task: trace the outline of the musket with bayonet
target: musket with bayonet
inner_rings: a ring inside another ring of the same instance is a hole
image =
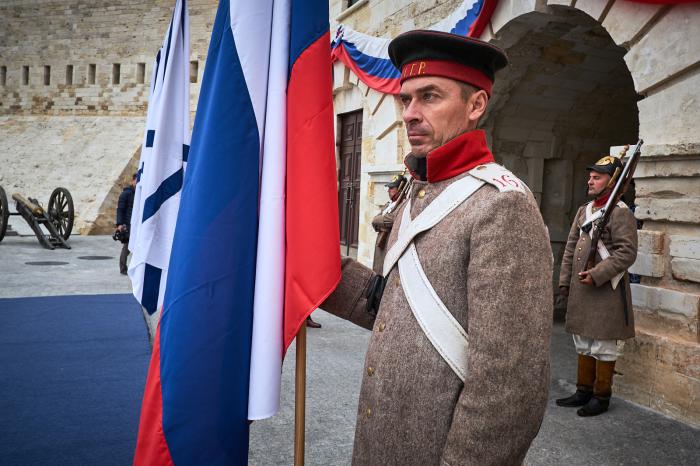
[[[613,208],[620,200],[627,190],[632,180],[635,169],[641,155],[641,147],[644,141],[640,139],[634,148],[632,154],[624,165],[607,202],[602,209],[600,217],[592,223],[591,240],[584,270],[587,271],[591,269],[595,266],[595,258],[598,248],[598,244],[602,233],[609,222]]]
[[[407,179],[405,175],[406,175],[406,170],[405,168],[401,176],[403,179],[398,189],[398,194],[396,200],[392,201],[382,212],[383,215],[389,214],[395,210],[403,201],[407,196],[410,191],[411,185],[414,178]]]
[[[612,211],[627,190],[632,180],[635,169],[641,155],[641,147],[644,141],[640,139],[634,148],[632,154],[624,165],[621,173],[617,179],[606,204],[601,211],[601,216],[590,224],[585,229],[586,233],[590,232],[591,240],[585,264],[585,271],[591,270],[595,265],[595,257],[598,249],[598,245],[602,233],[609,222]],[[629,321],[627,296],[625,287],[621,287],[620,290],[622,295],[624,311],[625,324],[628,325]],[[625,146],[622,156],[627,152],[630,146]]]

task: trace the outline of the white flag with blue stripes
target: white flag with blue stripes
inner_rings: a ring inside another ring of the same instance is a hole
[[[150,324],[157,323],[157,312],[162,306],[170,256],[190,142],[189,73],[189,17],[185,0],[177,0],[170,25],[154,63],[144,139],[142,147],[130,232],[129,249],[133,254],[127,272],[132,281],[133,293],[151,319]]]

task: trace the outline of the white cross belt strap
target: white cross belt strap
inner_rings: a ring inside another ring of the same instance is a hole
[[[386,254],[382,275],[387,276],[406,248],[413,240],[416,235],[433,227],[469,197],[485,183],[491,184],[501,192],[517,191],[530,196],[530,189],[512,173],[504,167],[495,163],[488,163],[476,167],[469,171],[469,175],[452,183],[417,216],[412,222],[409,217],[410,228],[405,228],[407,223],[402,220],[401,229],[397,240]],[[410,212],[410,202],[407,202],[404,212]]]
[[[383,276],[387,276],[406,248],[413,240],[416,235],[431,228],[457,207],[486,182],[471,176],[467,176],[452,183],[411,222],[410,217],[411,201],[406,203],[399,233],[397,240],[386,254],[383,269]]]
[[[579,235],[586,234],[591,238],[591,229],[587,234],[583,229],[584,226],[593,222],[602,216],[602,210],[599,210],[594,213],[592,211],[593,202],[591,202],[587,205],[585,213],[586,217]],[[597,246],[597,251],[601,258],[601,260],[605,260],[610,256],[609,252],[603,242],[599,239]],[[610,283],[614,291],[624,275],[624,271],[611,278]],[[627,205],[623,202],[619,200],[617,206],[621,208],[627,208]]]
[[[405,295],[415,317],[425,334],[439,353],[460,379],[464,382],[467,372],[468,340],[467,334],[437,295],[422,269],[414,244],[411,244],[398,262],[399,271]]]

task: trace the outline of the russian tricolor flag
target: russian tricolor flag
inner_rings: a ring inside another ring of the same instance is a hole
[[[339,242],[327,1],[221,0],[213,29],[194,127],[169,267],[167,287],[145,390],[134,465],[186,464],[247,464],[248,420],[272,416],[278,408],[282,356],[306,318],[334,289],[340,278]]]
[[[349,68],[369,87],[379,92],[393,94],[398,94],[400,90],[400,71],[391,63],[388,53],[388,47],[390,39],[375,37],[358,32],[345,25],[339,25],[332,46],[332,60],[339,60]],[[433,25],[428,29],[479,38],[487,26],[499,0],[463,0],[447,17]]]

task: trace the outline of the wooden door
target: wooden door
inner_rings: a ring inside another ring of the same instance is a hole
[[[358,247],[359,217],[360,169],[361,161],[362,121],[362,111],[340,115],[341,138],[340,153],[339,198],[340,240],[346,255],[350,255],[350,249]]]

